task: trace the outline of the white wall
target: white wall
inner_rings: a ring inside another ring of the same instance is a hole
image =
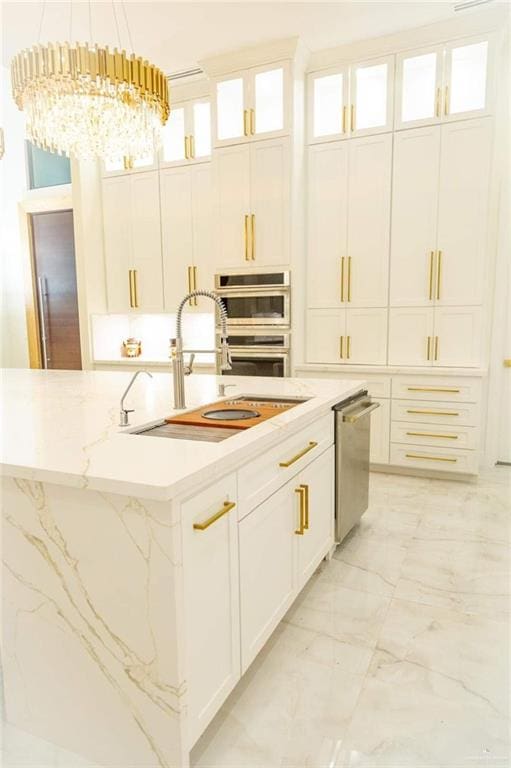
[[[18,206],[26,191],[24,132],[24,115],[18,110],[12,99],[10,87],[10,72],[2,65],[1,72],[1,112],[0,123],[4,131],[5,153],[0,162],[0,367],[29,367],[27,331],[25,317],[24,286],[23,268],[21,256],[20,217]]]

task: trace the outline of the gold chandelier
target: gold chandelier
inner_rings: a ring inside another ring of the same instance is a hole
[[[160,129],[167,121],[170,109],[167,77],[160,69],[133,54],[129,57],[122,51],[84,44],[56,43],[25,50],[16,55],[11,66],[13,94],[16,105],[27,114],[27,133],[30,140],[41,148],[84,159],[99,157],[110,161],[135,160],[146,158],[152,154],[159,143]]]

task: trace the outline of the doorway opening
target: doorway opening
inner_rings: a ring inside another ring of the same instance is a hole
[[[35,303],[37,310],[37,324],[40,367],[48,369],[73,370],[82,369],[76,273],[73,210],[59,210],[29,214],[31,237],[31,247]]]

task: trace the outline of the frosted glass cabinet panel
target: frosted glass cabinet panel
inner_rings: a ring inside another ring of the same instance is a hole
[[[346,133],[346,92],[347,78],[345,72],[333,72],[335,73],[313,76],[310,81],[310,88],[312,103],[312,124],[309,130],[312,139],[321,139],[327,137],[331,139],[340,137]]]
[[[262,71],[255,74],[254,83],[255,124],[254,128],[255,134],[269,133],[282,130],[284,126],[284,70],[280,67],[275,69]]]
[[[447,49],[448,92],[445,97],[445,110],[446,114],[458,116],[463,113],[480,112],[486,110],[487,102],[488,45],[488,39],[463,45],[452,46]]]
[[[440,116],[440,95],[443,53],[441,49],[435,48],[412,54],[405,54],[398,56],[397,64],[396,127],[407,126],[407,127],[416,126],[431,122]]]
[[[238,138],[244,136],[244,80],[242,76],[232,79],[224,80],[217,82],[216,87],[217,134],[218,141],[223,141]]]
[[[171,163],[185,159],[185,110],[183,106],[180,108],[172,108],[166,125],[162,132],[162,158],[164,163]]]
[[[350,130],[353,135],[359,135],[390,130],[392,119],[392,104],[393,56],[375,61],[357,64],[351,67],[350,97]]]
[[[194,153],[194,158],[202,158],[211,156],[211,108],[209,100],[197,102],[193,104],[193,121]]]
[[[211,153],[211,107],[209,98],[196,98],[172,107],[168,122],[163,131],[160,161],[162,166],[185,165],[195,162],[203,162],[210,159]]]

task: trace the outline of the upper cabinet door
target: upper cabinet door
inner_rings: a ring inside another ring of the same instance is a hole
[[[200,99],[194,100],[190,107],[190,137],[188,147],[188,152],[192,155],[190,159],[198,161],[209,160],[211,156],[212,148],[211,123],[211,104],[209,99]]]
[[[419,308],[397,308],[389,310],[389,336],[388,365],[431,366],[433,358],[434,338],[434,308]]]
[[[395,127],[397,129],[405,127],[416,127],[437,122],[441,119],[442,101],[442,82],[443,48],[440,46],[398,55],[396,63]]]
[[[393,103],[394,56],[390,56],[354,64],[350,69],[350,94],[349,127],[351,135],[359,136],[389,131],[392,129]]]
[[[224,147],[215,153],[213,161],[214,171],[214,188],[216,195],[216,220],[218,251],[216,262],[220,267],[239,266],[248,266],[251,261],[250,238],[250,147],[235,145],[230,147]]]
[[[481,116],[490,113],[492,106],[492,97],[494,80],[493,71],[493,47],[491,38],[487,36],[483,38],[473,38],[452,43],[446,47],[443,110],[444,119],[457,120],[461,118]]]
[[[160,176],[162,219],[162,237],[165,307],[167,311],[175,312],[182,297],[192,289],[193,241],[193,233],[191,197],[191,178],[189,169],[185,167],[170,169],[162,169]]]
[[[163,165],[168,165],[181,164],[186,160],[185,143],[186,128],[185,115],[185,105],[172,107],[167,123],[162,132],[161,161]]]
[[[253,265],[285,265],[289,263],[289,188],[290,184],[289,161],[289,147],[287,139],[276,139],[256,143],[250,147],[250,199],[251,209],[248,238],[250,249],[250,259]]]
[[[488,202],[492,136],[492,120],[483,119],[462,121],[442,126],[438,218],[437,255],[435,291],[436,303],[442,305],[478,305],[483,302],[488,265],[487,248]]]
[[[390,198],[392,167],[392,134],[388,134],[349,141],[348,221],[347,262],[345,273],[346,284],[345,296],[349,306],[362,307],[383,307],[387,305],[390,225]]]
[[[162,132],[162,144],[160,156],[161,167],[167,167],[177,165],[183,165],[195,162],[203,162],[211,158],[211,107],[209,99],[205,98],[186,102],[172,108],[167,124]]]
[[[160,207],[159,176],[157,171],[133,174],[131,178],[132,190],[132,206],[131,210],[132,226],[133,258],[135,273],[134,278],[135,308],[145,312],[163,312],[163,279],[160,222],[161,222]]]
[[[214,84],[215,93],[214,106],[215,142],[218,146],[236,143],[248,137],[247,110],[247,76],[244,72],[217,80]]]
[[[308,131],[309,143],[316,143],[344,138],[348,135],[349,130],[348,117],[348,96],[349,80],[348,67],[325,71],[308,75]]]
[[[312,308],[334,308],[342,305],[347,299],[346,281],[347,267],[346,244],[347,240],[348,182],[348,142],[336,142],[334,143],[310,148],[308,158],[308,207],[307,294],[308,306]]]
[[[396,133],[394,137],[394,150],[392,204],[392,214],[390,300],[390,306],[427,306],[434,302],[435,294],[434,287],[435,253],[436,247],[439,167],[441,126],[430,126]]]
[[[103,234],[104,239],[105,265],[108,311],[112,313],[119,312],[126,312],[133,302],[131,278],[131,272],[133,268],[132,247],[133,243],[131,229],[132,224],[131,213],[131,177],[127,175],[104,179],[102,185]]]
[[[290,108],[289,99],[290,90],[289,85],[290,67],[286,64],[270,68],[266,66],[249,70],[250,104],[247,122],[251,136],[265,138],[280,135],[287,132],[289,123],[288,117]]]
[[[214,254],[213,250],[214,234],[212,169],[210,163],[203,163],[190,168],[192,196],[192,203],[191,207],[192,215],[193,260],[192,279],[194,289],[213,290],[214,286]],[[211,311],[211,304],[205,297],[196,297],[195,304],[199,311],[206,312]]]

